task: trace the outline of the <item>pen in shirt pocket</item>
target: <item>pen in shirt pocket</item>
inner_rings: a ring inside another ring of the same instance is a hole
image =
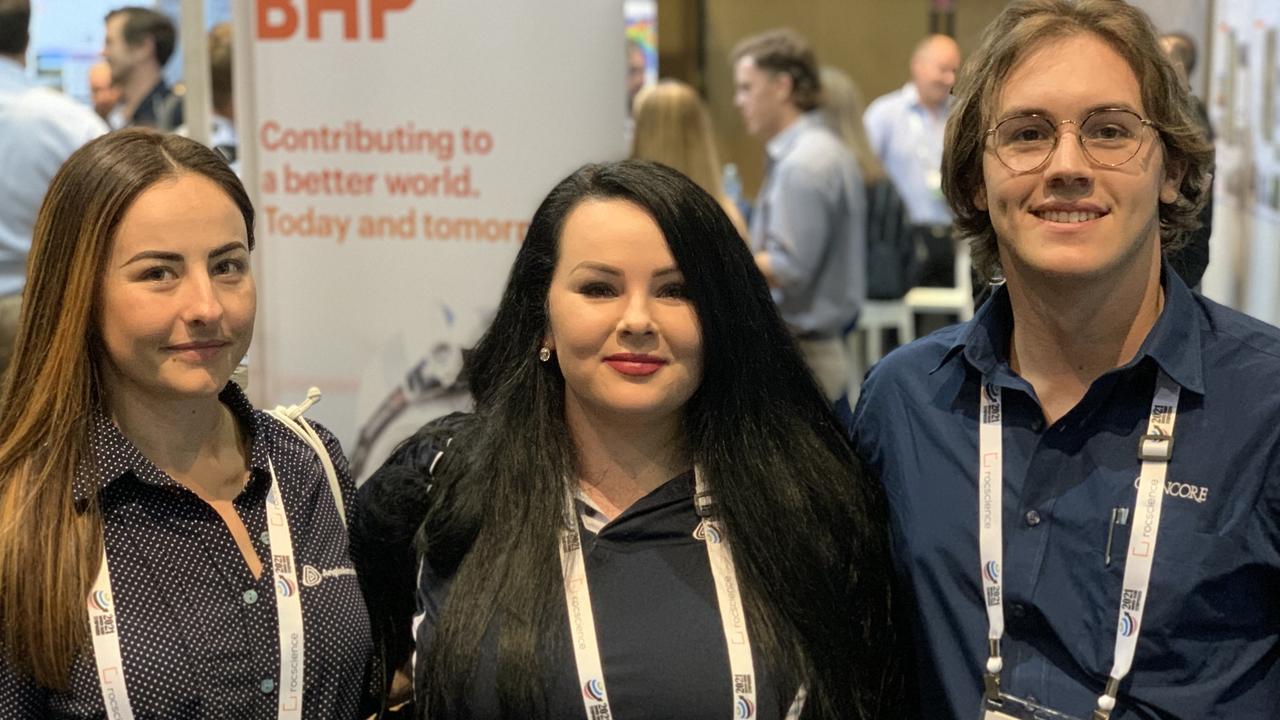
[[[1109,567],[1111,563],[1114,537],[1116,527],[1127,525],[1129,509],[1124,507],[1117,507],[1112,509],[1108,529],[1106,544],[1104,554],[1104,566]]]

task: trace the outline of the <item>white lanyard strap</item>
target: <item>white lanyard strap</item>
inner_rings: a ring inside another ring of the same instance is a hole
[[[703,517],[698,531],[705,543],[717,593],[718,604],[727,645],[735,706],[734,718],[756,718],[756,686],[753,660],[747,623],[733,559],[727,536],[720,522],[714,515],[714,504],[710,502],[711,494],[699,470],[695,466],[695,506]]]
[[[1161,517],[1167,471],[1172,452],[1173,434],[1180,389],[1162,370],[1158,377],[1147,432],[1141,440],[1138,455],[1142,461],[1118,614],[1113,667],[1104,694],[1099,697],[1095,718],[1105,720],[1114,708],[1119,684],[1132,668],[1146,603]]]
[[[134,716],[126,689],[116,614],[115,599],[111,592],[110,577],[106,554],[104,536],[102,557],[99,572],[90,592],[87,605],[98,677],[108,720],[133,720]]]
[[[983,595],[989,621],[988,642],[989,655],[985,674],[987,695],[998,695],[998,680],[1002,667],[1000,642],[1005,630],[1002,584],[1002,492],[1003,488],[1002,461],[1002,401],[1001,388],[990,383],[984,383],[980,389],[979,461],[979,538]]]
[[[607,696],[594,619],[588,587],[574,498],[572,492],[566,491],[564,524],[560,539],[560,555],[571,636],[587,720],[607,720],[612,717]]]
[[[1114,706],[1119,683],[1132,667],[1150,578],[1160,520],[1166,474],[1172,449],[1173,433],[1180,387],[1161,370],[1158,375],[1147,431],[1141,439],[1138,454],[1141,461],[1140,476],[1117,625],[1114,664],[1105,694],[1099,697],[1095,720],[1106,720]],[[1002,667],[1000,644],[1005,629],[1003,609],[1002,566],[1003,545],[1002,530],[1003,471],[1001,390],[985,380],[980,392],[978,494],[980,571],[989,624],[988,641],[989,655],[984,673],[985,693],[993,698],[999,694],[999,677]]]
[[[302,714],[304,651],[304,634],[299,585],[296,575],[296,566],[288,523],[280,498],[280,491],[272,462],[267,460],[272,482],[266,500],[266,509],[272,568],[275,576],[279,633],[280,669],[278,692],[279,702],[277,717],[281,720],[301,720]],[[110,575],[104,539],[103,552],[99,572],[88,598],[88,610],[96,667],[108,720],[133,720],[134,716],[129,699],[124,673],[116,616],[116,603],[111,591]]]
[[[280,671],[277,691],[279,702],[278,719],[283,720],[301,719],[304,676],[305,639],[300,594],[290,530],[272,461],[267,459],[272,483],[266,499],[266,506],[272,566],[275,575],[278,621]]]
[[[740,720],[751,720],[757,717],[756,684],[749,634],[730,547],[720,523],[711,517],[710,494],[699,470],[695,467],[695,505],[703,519],[695,533],[706,545],[728,650],[733,686],[733,705],[731,717]],[[560,540],[560,553],[571,634],[586,716],[590,720],[612,717],[607,694],[585,570],[575,502],[571,491],[566,491],[564,525]],[[807,694],[802,686],[790,707],[787,718],[793,720],[799,717]]]

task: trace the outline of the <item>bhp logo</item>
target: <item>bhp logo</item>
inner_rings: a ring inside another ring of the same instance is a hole
[[[257,0],[256,35],[259,40],[278,40],[291,39],[298,33],[301,17],[305,13],[307,39],[315,40],[320,38],[321,17],[323,13],[339,14],[342,18],[344,40],[359,40],[360,5],[367,5],[369,29],[368,39],[379,40],[386,38],[386,15],[393,11],[401,11],[413,4],[414,0]]]

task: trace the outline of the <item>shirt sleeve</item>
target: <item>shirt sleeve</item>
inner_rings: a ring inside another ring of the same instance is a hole
[[[885,144],[889,134],[886,105],[883,99],[878,99],[871,104],[865,112],[863,118],[864,127],[866,131],[871,148],[877,157],[883,160],[886,154]]]
[[[798,167],[789,169],[780,168],[781,174],[772,192],[768,224],[765,230],[764,249],[770,257],[771,267],[776,284],[784,290],[808,283],[816,276],[821,262],[827,250],[825,244],[830,236],[832,211],[819,177],[805,168]]]
[[[349,465],[339,441],[329,430],[319,423],[308,421],[321,439],[336,473],[342,494],[343,509],[349,519],[350,518],[356,492],[355,486],[350,474]]]

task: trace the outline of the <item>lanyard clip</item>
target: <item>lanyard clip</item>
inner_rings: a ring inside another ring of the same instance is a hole
[[[1164,434],[1145,434],[1140,439],[1138,455],[1139,459],[1145,462],[1167,462],[1171,459],[1173,442],[1173,436]]]
[[[990,673],[984,673],[984,697],[990,700],[997,700],[1000,696],[1000,679],[998,675]]]
[[[700,518],[708,518],[714,516],[715,506],[714,499],[710,491],[695,492],[694,499],[695,510]]]
[[[989,657],[986,664],[984,676],[984,695],[988,700],[997,701],[1000,696],[1000,675],[1003,665],[1001,654],[1000,640],[996,638],[988,638]]]
[[[1119,679],[1112,677],[1108,679],[1104,694],[1098,697],[1097,705],[1091,716],[1091,720],[1109,720],[1111,713],[1114,709],[1116,704],[1116,696],[1119,690]]]

